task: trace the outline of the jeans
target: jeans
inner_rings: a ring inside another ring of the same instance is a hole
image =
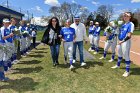
[[[83,41],[78,41],[80,42],[75,42],[73,46],[73,59],[76,60],[76,52],[77,46],[78,46],[80,58],[80,63],[84,62],[83,53]]]
[[[53,63],[54,64],[58,62],[59,53],[60,47],[60,45],[52,45],[54,46],[50,46],[51,52]]]

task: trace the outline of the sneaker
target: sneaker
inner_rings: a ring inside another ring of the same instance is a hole
[[[120,68],[120,67],[116,65],[110,68],[113,68],[111,69],[119,68]]]
[[[25,52],[28,54],[30,54],[30,52]]]
[[[76,63],[76,60],[73,59],[73,63]]]
[[[128,72],[126,70],[122,76],[125,77],[127,77],[131,74]]]
[[[98,52],[94,52],[95,56],[97,53]]]
[[[75,68],[72,64],[69,69],[71,70]]]
[[[98,58],[102,60],[102,59],[106,59],[102,56],[101,58]]]
[[[6,82],[10,79],[7,77],[3,78],[5,79],[0,79],[0,81],[5,82]]]
[[[107,62],[113,62],[115,60],[112,59]]]
[[[81,65],[82,67],[87,65],[85,64],[87,63],[82,62],[84,63],[81,63]]]
[[[91,49],[91,48],[89,48],[88,50],[90,53]]]
[[[96,50],[91,50],[91,52],[94,52]]]

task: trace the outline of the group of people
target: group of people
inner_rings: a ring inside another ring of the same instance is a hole
[[[131,40],[131,37],[134,30],[134,24],[132,22],[132,13],[130,12],[125,12],[123,15],[123,21],[118,21],[118,22],[116,25],[114,21],[111,21],[107,27],[106,28],[104,32],[104,36],[106,36],[106,40],[105,43],[103,56],[100,58],[99,59],[101,60],[106,58],[107,54],[108,51],[111,46],[112,55],[111,60],[110,58],[109,62],[113,62],[115,58],[115,51],[117,47],[118,55],[118,60],[117,65],[116,65],[110,68],[116,69],[114,68],[119,68],[120,66],[120,62],[121,64],[122,59],[124,59],[126,64],[126,70],[123,75],[125,77],[129,76],[130,68],[130,62],[131,64],[130,57]],[[89,37],[91,46],[89,49],[89,51],[97,51],[93,53],[96,54],[97,54],[98,50],[99,42],[100,38],[98,33],[97,35],[96,33],[101,31],[97,30],[96,29],[96,22],[94,26],[93,24],[93,21],[90,21],[89,33]]]
[[[78,17],[74,17],[74,23],[71,24],[71,20],[69,19],[65,21],[65,27],[60,28],[59,21],[56,17],[51,18],[42,39],[42,42],[47,44],[50,46],[51,54],[53,62],[53,66],[59,65],[59,61],[58,60],[61,41],[63,42],[64,52],[64,59],[66,64],[69,63],[71,71],[74,67],[75,69],[74,64],[76,61],[76,51],[77,47],[78,47],[80,58],[80,62],[81,66],[86,66],[86,64],[84,61],[83,52],[83,48],[84,40],[86,44],[88,40],[89,41],[90,41],[91,46],[89,49],[89,51],[95,51],[94,54],[96,54],[99,52],[99,48],[100,34],[101,29],[99,25],[99,22],[95,22],[95,26],[93,21],[90,21],[89,32],[89,38],[87,37],[86,32],[86,28],[84,24],[80,22],[80,17],[76,16]],[[111,68],[119,68],[121,63],[122,59],[124,59],[126,64],[126,70],[124,74],[122,75],[125,77],[129,76],[130,66],[131,61],[130,60],[130,56],[131,38],[132,34],[134,30],[134,25],[131,21],[132,17],[132,13],[130,12],[125,12],[123,15],[123,20],[122,24],[118,25],[116,25],[113,21],[109,23],[104,32],[104,36],[106,36],[106,41],[105,43],[103,56],[100,58],[98,59],[105,59],[109,48],[111,47],[112,53],[111,61],[110,59],[109,62],[113,62],[115,58],[115,52],[116,46],[118,49],[118,60],[117,65],[116,65]],[[69,57],[69,62],[68,61],[68,60]]]
[[[20,21],[19,25],[21,26],[17,27],[17,20],[15,18],[11,18],[10,20],[6,18],[4,18],[3,21],[3,25],[0,29],[0,81],[6,81],[10,78],[5,77],[5,73],[11,68],[13,64],[16,64],[20,61],[16,58],[19,56],[18,54],[21,54],[21,56],[25,57],[30,51],[31,47],[31,37],[36,37],[36,33],[35,29],[31,27],[29,23],[26,24],[24,20]],[[35,49],[35,45],[34,43],[34,47]]]

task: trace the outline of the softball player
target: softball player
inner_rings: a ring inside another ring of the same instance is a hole
[[[7,81],[9,79],[5,77],[4,72],[4,64],[3,60],[4,50],[3,51],[4,44],[4,40],[2,38],[1,29],[0,32],[0,81]]]
[[[94,51],[95,47],[94,42],[94,36],[93,35],[95,26],[93,25],[93,21],[90,21],[90,25],[88,35],[89,33],[89,38],[91,46],[88,51]]]
[[[122,62],[122,57],[124,57],[126,65],[126,70],[123,75],[125,77],[129,76],[130,72],[129,74],[130,67],[130,63],[131,63],[130,59],[130,55],[131,41],[131,37],[134,30],[134,25],[131,21],[132,17],[132,13],[130,12],[125,12],[123,16],[124,24],[121,26],[118,38],[119,39],[118,48],[118,60],[117,65],[116,65],[111,68],[119,68],[120,66],[121,60]]]
[[[14,35],[13,40],[14,40],[13,45],[13,49],[12,54],[13,52],[12,57],[13,58],[11,58],[13,62],[14,65],[16,63],[20,61],[17,60],[17,52],[18,46],[14,44],[16,43],[14,42],[18,42],[15,40],[19,40],[19,37],[16,35]],[[13,17],[11,20],[11,26],[10,24],[9,28],[11,31],[12,32],[16,30],[14,29],[18,28],[14,25],[16,25],[16,21]]]
[[[26,37],[27,42],[27,46],[25,47],[27,47],[27,51],[29,51],[30,50],[31,42],[31,38],[32,28],[31,28],[29,23],[28,22],[26,29],[28,31],[29,35],[30,36]],[[29,52],[27,52],[27,53],[28,53]]]
[[[13,51],[13,42],[12,44],[13,40],[13,35],[14,35],[9,28],[10,23],[9,19],[3,19],[3,25],[5,26],[1,27],[1,31],[2,37],[4,41],[4,45],[6,48],[7,49],[4,53],[3,62],[4,60],[4,70],[7,71],[8,71],[8,66],[10,69],[12,65],[11,64],[11,59]]]
[[[23,35],[24,31],[26,31],[25,21],[21,20],[23,21],[20,21],[20,25],[21,25],[19,28],[20,32],[22,35],[20,41],[21,45],[20,43],[21,47],[20,45],[21,48],[20,51],[21,51],[21,55],[26,56],[26,36]]]
[[[100,31],[99,22],[96,22],[95,25],[94,34],[93,32],[94,37],[94,41],[95,49],[96,52],[93,53],[96,54],[99,52],[99,45],[100,35]]]
[[[104,48],[104,53],[102,57],[99,59],[105,59],[107,54],[108,49],[111,47],[112,53],[111,61],[110,59],[109,62],[113,62],[115,57],[115,50],[117,43],[117,37],[116,30],[117,30],[114,22],[112,22],[114,21],[110,22],[108,27],[105,29],[104,36],[106,36],[106,40]]]
[[[66,27],[62,28],[61,33],[60,31],[62,39],[62,40],[64,43],[63,42],[64,50],[64,55],[65,61],[67,64],[67,53],[69,55],[70,69],[73,69],[75,67],[71,64],[73,64],[73,44],[75,37],[75,29],[70,27],[71,23],[70,20],[67,20],[66,23]]]

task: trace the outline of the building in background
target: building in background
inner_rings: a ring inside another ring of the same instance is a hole
[[[21,13],[6,7],[0,5],[0,28],[2,25],[2,19],[5,18],[9,18],[9,19],[13,17],[16,18],[19,23],[20,19],[21,21],[22,19],[24,15],[24,14]]]

